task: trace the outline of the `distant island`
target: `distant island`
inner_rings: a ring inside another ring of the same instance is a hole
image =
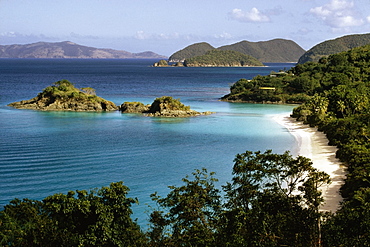
[[[121,50],[107,49],[102,49],[91,47],[79,45],[75,43],[67,41],[62,42],[58,42],[54,43],[46,42],[40,42],[29,44],[21,45],[17,44],[11,45],[0,45],[0,58],[60,58],[101,59],[126,59],[130,58],[139,59],[163,59],[168,57],[160,55],[153,52],[149,51],[138,53],[132,53],[125,51]]]
[[[362,34],[348,35],[331,40],[328,40],[320,43],[310,49],[300,57],[298,63],[301,64],[312,61],[314,62],[318,62],[320,58],[330,55],[350,50],[350,49],[370,44],[370,33],[366,34]]]
[[[46,111],[92,111],[96,112],[107,111],[114,111],[119,109],[113,102],[104,99],[95,95],[95,90],[92,88],[83,88],[81,89],[75,88],[73,84],[67,80],[61,80],[46,88],[40,93],[35,97],[29,100],[24,100],[19,102],[15,102],[7,105],[19,109],[28,109]]]
[[[216,48],[205,42],[198,43],[190,45],[185,48],[181,50],[176,52],[169,57],[169,62],[183,62],[187,59],[195,57],[204,55],[208,52],[215,49],[225,51],[236,51],[255,58],[263,63],[284,63],[297,62],[300,57],[305,53],[305,50],[296,43],[294,41],[282,39],[275,39],[273,40],[256,42],[242,41],[234,44],[222,46],[218,48]]]
[[[255,66],[265,66],[259,61],[253,57],[239,52],[233,51],[224,51],[215,49],[207,52],[203,55],[190,58],[184,61],[184,66],[189,67],[234,67]]]
[[[214,49],[206,52],[205,54],[186,59],[183,63],[177,62],[171,66],[166,60],[161,60],[152,66],[159,67],[174,66],[197,67],[237,67],[260,66],[265,66],[259,61],[253,57],[239,52],[233,51],[225,51]]]
[[[181,100],[168,96],[162,96],[164,97],[156,98],[151,105],[145,105],[140,102],[124,102],[120,107],[120,111],[123,113],[140,113],[152,117],[189,117],[203,115],[208,115],[213,113],[211,112],[198,112],[194,110],[190,109],[190,106],[186,106],[179,101]]]

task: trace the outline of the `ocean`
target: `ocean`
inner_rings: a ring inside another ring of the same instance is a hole
[[[149,205],[153,205],[149,195],[157,191],[160,196],[166,196],[170,185],[182,185],[181,179],[198,169],[205,168],[216,173],[220,186],[231,180],[233,161],[236,154],[249,150],[254,151],[271,149],[277,154],[289,149],[294,155],[297,150],[297,141],[287,130],[273,120],[273,115],[291,112],[294,106],[285,105],[252,104],[223,102],[218,99],[228,93],[230,85],[241,78],[250,79],[257,75],[266,75],[273,71],[289,68],[295,64],[269,64],[265,67],[216,68],[150,67],[157,60],[143,60],[121,59],[117,60],[71,59],[0,59],[0,209],[14,198],[39,200],[56,193],[66,193],[72,190],[86,190],[107,186],[112,182],[122,181],[130,188],[129,197],[137,197],[140,204],[133,206],[134,213],[133,218],[137,218],[140,225],[146,225]],[[119,105],[127,101],[139,101],[149,105],[156,97],[171,96],[198,111],[212,111],[217,113],[211,115],[188,118],[153,118],[135,114],[122,114],[118,112],[97,113],[85,112],[48,112],[14,109],[6,105],[12,102],[29,99],[34,97],[45,88],[62,79],[67,79],[79,88],[93,87],[98,95]]]

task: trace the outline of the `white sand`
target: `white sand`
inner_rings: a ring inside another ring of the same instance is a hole
[[[328,145],[328,140],[324,133],[320,132],[316,129],[303,124],[290,117],[289,114],[280,114],[275,116],[274,115],[274,120],[289,130],[289,131],[297,140],[299,144],[298,155],[306,157],[311,159],[315,168],[321,171],[323,171],[330,175],[331,180],[331,184],[322,188],[323,196],[325,200],[324,204],[320,208],[321,211],[328,211],[335,212],[339,207],[342,198],[339,193],[339,190],[344,181],[345,175],[345,171],[344,167],[336,157],[335,158],[336,147]]]

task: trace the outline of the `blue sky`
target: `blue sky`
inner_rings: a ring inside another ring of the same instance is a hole
[[[53,42],[70,41],[83,45],[105,48],[110,48],[134,52],[151,51],[167,56],[191,44],[199,42],[207,42],[216,47],[234,43],[244,40],[255,42],[281,38],[293,40],[303,48],[307,50],[320,42],[350,34],[370,33],[370,0],[266,0],[262,1],[238,0],[82,0],[0,0],[0,45],[23,44],[41,41]]]

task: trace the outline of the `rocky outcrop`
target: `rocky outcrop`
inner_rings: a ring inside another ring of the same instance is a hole
[[[183,105],[180,101],[169,96],[163,96],[163,97],[155,99],[151,105],[145,105],[139,102],[126,102],[121,105],[120,110],[123,113],[141,113],[151,117],[189,117],[203,115],[208,115],[214,113],[209,111],[205,112],[198,112],[194,110],[191,110],[189,106]]]
[[[15,102],[7,105],[19,109],[28,109],[46,111],[80,111],[78,112],[87,111],[97,112],[106,111],[113,111],[118,110],[118,107],[112,102],[104,99],[95,95],[93,89],[88,90],[90,93],[83,92],[73,86],[73,84],[66,80],[62,80],[57,82],[52,86],[46,88],[40,93],[35,97],[29,100],[24,100],[19,102]]]
[[[120,111],[123,113],[144,113],[149,111],[150,107],[150,105],[144,105],[143,103],[139,102],[124,102],[120,107]]]

